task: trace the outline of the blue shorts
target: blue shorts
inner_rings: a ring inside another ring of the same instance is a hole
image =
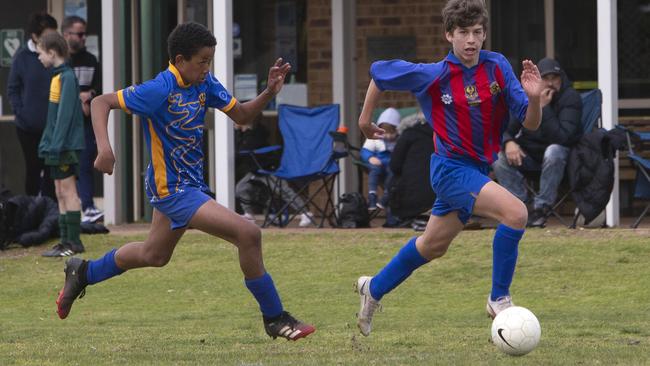
[[[468,221],[472,214],[476,198],[484,185],[491,181],[487,175],[490,167],[486,164],[482,164],[463,159],[456,159],[444,157],[434,153],[431,157],[430,166],[430,174],[431,186],[436,195],[436,200],[432,209],[432,215],[439,216],[444,216],[453,211],[458,211],[458,218],[464,225]]]
[[[186,227],[193,216],[200,207],[206,202],[212,198],[198,188],[192,187],[186,187],[183,190],[161,199],[151,200],[152,206],[169,218],[171,222],[171,229],[173,230]]]

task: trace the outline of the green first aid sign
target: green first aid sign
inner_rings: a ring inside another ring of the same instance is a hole
[[[0,66],[5,67],[11,67],[12,58],[17,51],[23,44],[24,34],[22,29],[0,29]]]

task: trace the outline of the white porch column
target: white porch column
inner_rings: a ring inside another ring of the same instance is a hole
[[[215,158],[216,198],[217,202],[233,210],[235,206],[234,187],[234,139],[233,124],[225,114],[215,110],[215,124],[214,128],[215,140]],[[234,94],[233,69],[232,33],[232,0],[213,0],[213,24],[212,28],[217,39],[217,43],[214,60],[214,75],[230,92]]]
[[[118,16],[119,12],[117,0],[105,0],[101,2],[102,25],[101,29],[102,45],[101,60],[103,93],[112,93],[121,87],[118,82],[120,70],[119,54],[119,36],[122,31],[119,26]],[[122,206],[122,198],[125,190],[122,184],[122,175],[120,167],[121,162],[119,158],[112,175],[103,174],[104,195],[103,199],[105,224],[119,224],[125,221],[124,210]],[[108,123],[108,134],[114,153],[118,156],[125,143],[119,140],[121,130],[120,111],[113,111],[109,114]]]
[[[357,145],[359,140],[358,117],[356,65],[356,40],[355,36],[356,20],[356,0],[332,0],[331,6],[332,16],[332,56],[333,102],[340,105],[341,115],[340,125],[348,126],[348,139],[353,145]],[[334,192],[338,195],[357,190],[358,180],[357,172],[350,159],[342,159],[341,172],[339,177],[340,191]]]
[[[602,115],[603,126],[606,130],[615,127],[618,123],[618,85],[617,46],[617,0],[597,0],[598,57],[598,86],[602,92],[603,96]],[[615,160],[615,177],[613,191],[606,209],[606,222],[608,226],[618,226],[620,222],[619,193],[619,173],[618,154]]]

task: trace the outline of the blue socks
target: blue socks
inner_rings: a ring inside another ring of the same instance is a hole
[[[496,231],[493,242],[493,268],[492,281],[491,300],[493,301],[503,296],[509,295],[509,290],[513,277],[518,255],[518,245],[523,235],[525,230],[521,229],[514,229],[502,224],[499,224]]]
[[[378,301],[386,294],[391,291],[411,275],[414,270],[429,262],[417,251],[416,244],[416,237],[414,237],[404,246],[378,274],[373,277],[370,283],[370,293],[373,298]]]
[[[253,279],[245,279],[246,286],[253,295],[259,304],[261,312],[265,318],[275,318],[282,314],[283,308],[280,298],[273,281],[271,277],[267,272],[263,276]]]
[[[113,249],[108,252],[102,257],[93,261],[88,261],[87,267],[86,278],[89,285],[91,285],[121,274],[125,271],[118,267],[115,262],[115,254],[118,249]]]

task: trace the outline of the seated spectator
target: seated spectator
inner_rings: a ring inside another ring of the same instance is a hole
[[[434,151],[433,136],[433,129],[420,114],[405,118],[399,128],[400,134],[390,158],[390,170],[394,173],[390,194],[390,208],[392,213],[396,218],[399,226],[408,225],[419,216],[431,209],[435,200],[435,195],[429,183],[429,160]]]
[[[389,166],[390,158],[392,152],[397,138],[397,128],[400,122],[400,113],[394,108],[389,108],[382,112],[377,121],[377,125],[385,131],[383,139],[367,139],[362,147],[360,155],[362,161],[366,163],[369,169],[368,186],[368,209],[373,211],[380,207],[382,209],[388,206],[390,188],[390,184],[392,177],[392,173]],[[377,190],[380,181],[383,181],[383,196],[378,202],[377,198]]]
[[[535,131],[525,130],[518,121],[511,119],[503,138],[504,145],[498,159],[492,166],[499,183],[524,202],[528,201],[523,172],[541,172],[539,193],[533,199],[532,205],[533,211],[529,216],[528,227],[544,227],[550,209],[556,200],[558,188],[562,180],[571,146],[578,141],[582,133],[580,124],[582,111],[582,103],[580,95],[570,85],[570,81],[556,60],[545,58],[538,62],[538,68],[546,86],[541,96],[542,120],[539,128]]]
[[[259,167],[254,160],[246,156],[236,156],[236,170],[239,176],[243,175],[237,182],[235,190],[236,199],[238,199],[243,211],[243,217],[254,222],[256,209],[265,209],[269,201],[271,188],[267,186],[267,182],[273,185],[279,184],[282,199],[286,202],[292,201],[291,208],[297,211],[301,210],[299,226],[304,228],[312,223],[313,215],[307,208],[303,199],[290,187],[288,183],[271,175],[267,176],[255,174]],[[268,130],[256,120],[251,126],[234,125],[236,129],[235,138],[236,151],[257,149],[269,145],[268,139],[269,135]],[[266,155],[257,157],[257,161],[267,170],[274,170],[278,160],[278,156],[274,154],[263,154]]]

